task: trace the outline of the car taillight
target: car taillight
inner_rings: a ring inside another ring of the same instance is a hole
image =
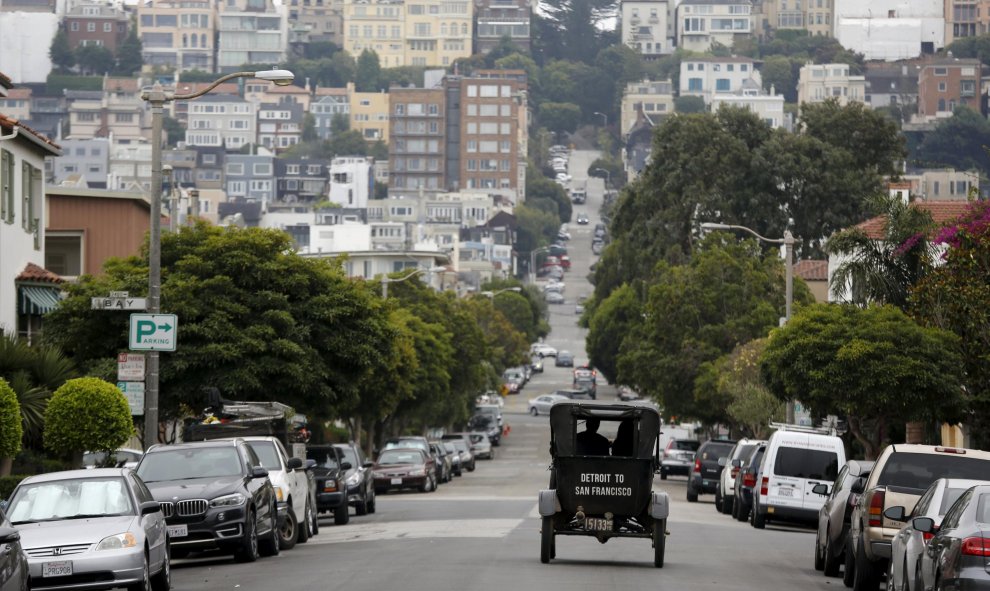
[[[701,463],[700,459],[696,459],[695,462],[693,470],[695,472],[701,473]]]
[[[732,479],[736,478],[740,468],[738,467],[734,467],[731,469],[730,476]]]
[[[768,488],[769,478],[765,476],[762,478],[760,492],[761,495],[767,495],[768,493]]]
[[[743,486],[751,488],[755,487],[756,481],[756,476],[754,473],[746,472],[743,476]]]
[[[931,540],[934,536],[934,533],[930,532],[923,532],[923,539],[926,543]]]
[[[982,537],[968,537],[963,540],[961,547],[961,553],[965,555],[986,557],[990,557],[990,538]]]
[[[885,499],[885,490],[876,490],[870,500],[868,527],[881,527],[883,516],[882,516]]]
[[[935,452],[946,453],[964,455],[966,454],[966,450],[964,449],[944,447],[936,447]]]

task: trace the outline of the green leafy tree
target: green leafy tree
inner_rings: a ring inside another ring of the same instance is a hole
[[[577,128],[581,119],[581,111],[578,105],[571,103],[563,103],[545,102],[540,105],[538,117],[541,125],[554,132],[558,133],[562,132],[573,133]]]
[[[796,103],[798,99],[797,94],[797,78],[794,71],[792,59],[785,56],[769,56],[766,60],[761,71],[764,90],[768,92],[772,89],[779,94],[783,94],[786,103]]]
[[[95,451],[112,452],[125,443],[134,432],[133,423],[128,403],[122,392],[115,385],[96,378],[77,378],[68,381],[54,392],[46,410],[44,440],[46,448],[56,453],[72,456],[73,467],[81,467],[83,451]]]
[[[729,425],[747,437],[765,439],[770,435],[770,422],[784,422],[786,418],[785,404],[771,393],[763,383],[760,373],[760,358],[767,345],[767,338],[760,338],[738,346],[730,353],[702,366],[696,385],[696,398],[699,404],[709,403],[711,398],[725,406]]]
[[[331,134],[334,135],[348,131],[350,128],[349,116],[337,112],[331,119]]]
[[[136,23],[132,21],[128,34],[118,48],[116,56],[116,66],[115,73],[119,75],[130,76],[141,70],[143,63],[142,56],[143,46],[141,41],[137,34],[137,30]]]
[[[6,476],[10,474],[13,459],[21,448],[22,431],[20,406],[14,391],[4,379],[0,377],[0,477]]]
[[[166,135],[168,147],[175,147],[179,141],[184,141],[185,135],[185,127],[176,119],[168,115],[164,115],[163,120],[163,130]]]
[[[501,374],[504,369],[528,362],[527,352],[529,339],[525,333],[519,329],[510,314],[515,314],[517,322],[529,315],[529,305],[524,296],[509,292],[494,296],[494,301],[490,298],[482,296],[468,297],[464,304],[476,320],[483,335],[488,353],[488,361],[496,374]]]
[[[368,145],[359,130],[348,130],[333,135],[330,140],[327,147],[330,153],[336,156],[365,156],[368,152]]]
[[[303,142],[315,142],[319,140],[316,129],[316,121],[315,116],[311,113],[306,113],[303,120],[302,139]]]
[[[33,448],[40,448],[42,431],[44,423],[44,413],[51,393],[69,379],[77,376],[73,363],[64,356],[57,348],[41,345],[30,346],[24,341],[11,334],[3,334],[0,338],[0,378],[5,379],[17,396],[22,420],[22,428],[24,443]]]
[[[958,170],[978,170],[984,175],[990,175],[990,156],[985,148],[990,144],[990,122],[978,112],[964,106],[956,108],[951,118],[941,120],[936,126],[935,130],[926,134],[911,157],[917,165],[928,167],[952,167]]]
[[[543,5],[541,14],[535,19],[541,42],[536,45],[548,57],[567,59],[576,62],[591,63],[600,49],[607,44],[597,25],[602,21],[615,15],[615,6],[603,0],[550,0]]]
[[[951,52],[951,55],[956,58],[973,58],[980,59],[983,64],[990,64],[990,35],[978,35],[980,36],[964,37],[958,38],[945,48],[946,52]]]
[[[355,88],[357,92],[376,92],[383,89],[381,85],[382,79],[382,70],[378,55],[374,50],[366,49],[362,51],[357,60],[355,72]]]
[[[571,220],[573,207],[571,202],[568,198],[566,192],[561,186],[542,175],[530,169],[526,179],[526,203],[531,207],[536,207],[555,214],[559,217],[560,223],[566,223]],[[556,229],[553,234],[556,235]]]
[[[513,278],[506,279],[493,279],[481,285],[481,290],[495,292],[509,288],[520,288],[518,294],[525,298],[529,309],[528,318],[521,317],[515,319],[516,312],[510,311],[508,306],[502,309],[500,300],[495,300],[495,305],[510,321],[517,329],[525,333],[530,342],[534,341],[549,334],[550,329],[546,319],[548,308],[540,288],[531,284],[523,284],[520,280]]]
[[[823,141],[831,146],[841,149],[852,155],[856,170],[882,175],[898,175],[900,163],[907,155],[905,143],[895,123],[885,116],[859,102],[854,101],[842,107],[836,99],[831,98],[823,102],[802,105],[800,120],[807,134]]]
[[[50,46],[49,55],[54,66],[59,70],[64,72],[69,70],[76,64],[76,57],[68,41],[65,31],[59,28],[54,37]]]
[[[389,157],[388,152],[388,146],[381,139],[372,144],[368,151],[368,155],[372,156],[377,161],[387,161]]]
[[[115,59],[113,53],[106,47],[99,45],[80,46],[76,51],[76,58],[79,66],[84,73],[100,75],[109,73],[114,69],[115,63]]]
[[[586,347],[591,365],[597,368],[610,383],[625,383],[637,388],[641,387],[638,383],[628,381],[619,372],[619,356],[627,336],[632,335],[635,327],[643,322],[643,305],[635,288],[627,283],[614,290],[604,301],[590,305],[585,315],[589,330],[586,339]]]
[[[891,425],[912,421],[956,421],[961,417],[965,404],[962,385],[963,373],[959,338],[946,330],[921,327],[896,307],[875,305],[864,308],[850,305],[818,304],[799,312],[786,326],[773,332],[761,360],[761,374],[769,390],[781,400],[801,400],[816,416],[835,415],[846,418],[850,432],[863,445],[867,459],[876,458],[885,442],[887,430]]]

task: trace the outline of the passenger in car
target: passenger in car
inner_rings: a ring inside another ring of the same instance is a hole
[[[634,422],[630,419],[625,419],[619,425],[615,439],[612,444],[611,449],[612,456],[622,456],[629,457],[633,456],[634,438]]]
[[[600,420],[596,418],[587,418],[585,425],[585,430],[576,435],[576,450],[579,455],[599,455],[608,456],[609,454],[610,444],[609,439],[597,432],[600,425]]]

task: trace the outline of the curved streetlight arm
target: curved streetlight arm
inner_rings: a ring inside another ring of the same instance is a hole
[[[776,244],[794,244],[795,240],[789,231],[784,231],[784,237],[780,239],[774,239],[765,237],[745,226],[716,223],[702,223],[701,228],[705,230],[739,230],[747,232],[758,239],[765,242]]]
[[[237,78],[249,78],[255,76],[255,72],[235,72],[223,76],[217,79],[204,89],[188,94],[174,94],[169,98],[172,100],[187,100],[197,98],[206,94],[221,84],[230,80]]]

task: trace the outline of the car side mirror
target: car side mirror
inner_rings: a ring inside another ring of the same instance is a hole
[[[265,478],[269,476],[268,470],[261,466],[254,466],[251,471],[251,478]]]
[[[303,467],[303,461],[297,457],[293,457],[288,460],[287,464],[288,470],[297,470]]]
[[[905,510],[904,506],[895,506],[887,509],[883,512],[883,516],[889,520],[901,522],[905,521],[907,516]]]
[[[370,461],[366,461],[361,465],[365,468],[372,468],[374,465],[374,463]]]
[[[342,462],[340,466],[342,470],[349,470],[353,467],[351,463],[349,462]]]
[[[859,495],[864,492],[866,483],[866,479],[862,477],[858,477],[852,484],[850,488],[850,492],[854,494]]]
[[[923,533],[935,533],[936,529],[935,523],[933,519],[928,517],[919,517],[912,520],[912,528]]]
[[[718,460],[718,466],[723,467],[727,466],[728,458],[726,457],[720,457]]]
[[[17,529],[5,527],[0,527],[0,544],[4,544],[16,542],[20,540],[20,535]]]
[[[822,483],[817,483],[812,489],[812,493],[822,496],[827,496],[829,493],[829,485]]]
[[[305,463],[305,467],[306,471],[314,469],[317,465],[317,461],[313,459],[307,459]]]
[[[145,501],[140,504],[140,511],[142,515],[154,514],[161,511],[161,507],[159,503],[155,501]]]

